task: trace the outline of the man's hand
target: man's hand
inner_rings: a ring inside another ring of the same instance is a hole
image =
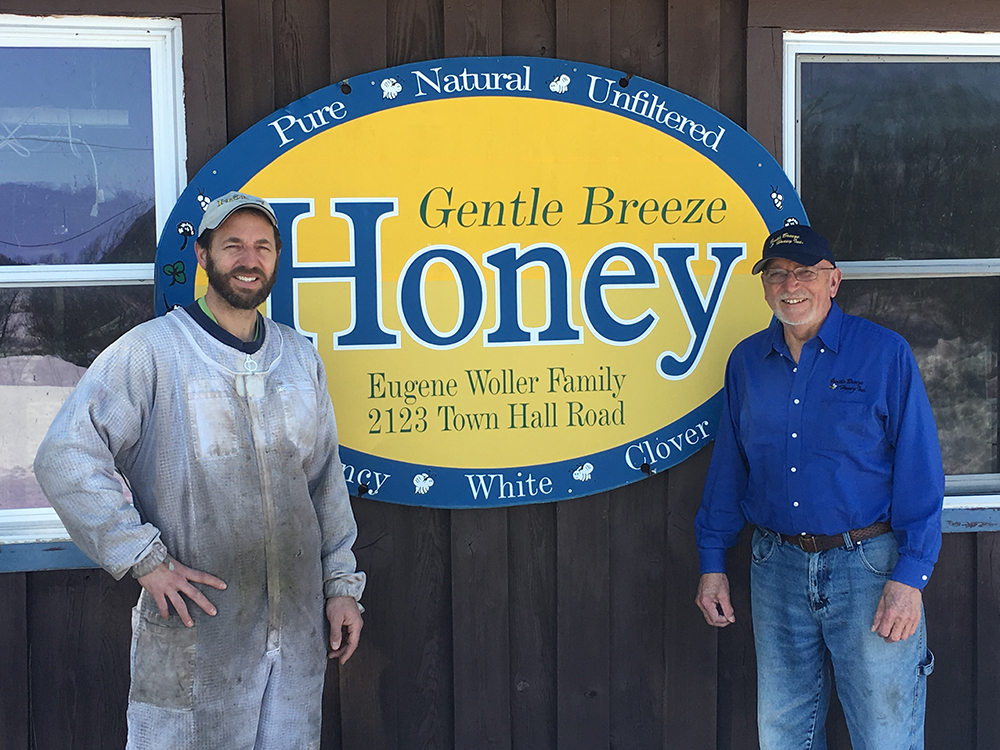
[[[357,648],[363,623],[360,611],[356,600],[350,596],[339,596],[328,599],[326,605],[326,613],[330,626],[330,634],[328,659],[338,658],[341,665],[345,664]],[[346,632],[346,642],[343,641]]]
[[[724,627],[736,621],[730,598],[730,589],[727,575],[723,573],[708,573],[701,576],[698,591],[695,602],[703,614],[707,623],[716,627]]]
[[[218,613],[216,609],[200,590],[193,586],[192,582],[200,583],[222,590],[228,587],[226,583],[213,575],[189,568],[169,557],[163,563],[149,573],[137,579],[142,587],[153,596],[161,617],[167,619],[169,615],[167,600],[171,602],[182,621],[188,627],[193,627],[194,623],[188,611],[183,594],[209,615],[213,616]]]
[[[908,639],[915,632],[920,621],[922,596],[921,590],[890,579],[886,584],[879,602],[871,630],[878,633],[886,642],[890,643]]]

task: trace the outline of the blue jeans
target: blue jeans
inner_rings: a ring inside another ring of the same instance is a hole
[[[808,554],[769,530],[757,529],[753,535],[751,577],[752,613],[758,668],[758,724],[761,750],[826,750],[825,721],[829,702],[832,665],[854,750],[923,750],[926,677],[933,670],[933,656],[926,646],[926,632],[923,616],[917,632],[904,642],[888,643],[870,630],[881,594],[898,557],[896,541],[892,533],[827,551]]]

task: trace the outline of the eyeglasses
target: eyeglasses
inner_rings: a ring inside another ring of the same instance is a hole
[[[814,281],[818,278],[821,271],[826,271],[835,270],[832,268],[799,267],[790,271],[786,269],[768,269],[762,272],[762,277],[765,283],[776,285],[784,284],[790,274],[794,275],[795,279],[801,283],[809,283]]]

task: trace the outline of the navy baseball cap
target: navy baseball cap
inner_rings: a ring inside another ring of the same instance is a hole
[[[835,268],[836,266],[828,241],[807,225],[793,225],[776,230],[764,241],[762,258],[752,267],[752,274],[760,273],[771,258],[787,259],[805,266],[817,265],[821,260],[828,260]]]

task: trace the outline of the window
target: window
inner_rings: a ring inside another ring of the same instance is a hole
[[[0,249],[0,425],[0,543],[69,539],[34,479],[31,466],[36,448],[58,408],[97,354],[125,331],[153,315],[152,292],[156,238],[185,181],[180,21],[164,19],[69,17],[37,18],[0,15]]]
[[[784,163],[817,230],[829,239],[846,278],[837,299],[843,308],[900,332],[909,341],[921,368],[938,425],[949,495],[989,494],[992,508],[1000,501],[998,358],[1000,347],[1000,34],[925,33],[874,33],[846,34],[817,32],[784,34]]]

